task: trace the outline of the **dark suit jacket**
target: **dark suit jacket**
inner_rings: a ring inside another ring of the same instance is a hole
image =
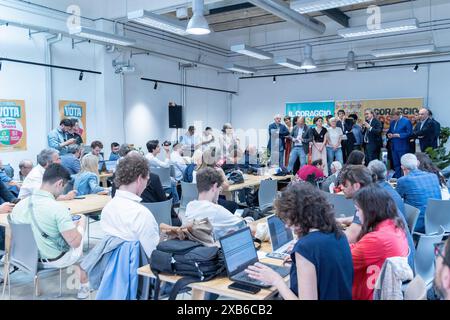
[[[436,148],[437,146],[436,137],[435,139],[436,131],[436,125],[433,120],[434,119],[428,118],[424,123],[424,124],[421,130],[422,122],[418,122],[414,130],[414,137],[418,139],[419,139],[420,147],[422,152],[426,152],[424,151],[429,147],[431,147]]]
[[[15,200],[16,198],[9,190],[7,186],[4,182],[0,181],[0,204],[2,204],[5,202],[11,202]]]
[[[383,127],[380,121],[375,118],[373,118],[371,124],[372,129],[368,133],[368,141],[367,145],[370,145],[378,148],[382,146],[382,139],[381,135],[383,130]],[[363,128],[363,136],[364,138],[367,129]]]
[[[289,134],[290,134],[288,129],[284,124],[280,124],[279,129],[279,137],[278,135],[279,143],[279,151],[284,150],[285,148],[285,137],[289,136]],[[272,142],[272,131],[277,130],[278,130],[277,124],[273,123],[269,126],[268,132],[269,130],[269,137],[268,148],[269,152],[271,150]]]
[[[305,124],[303,129],[302,140],[303,138],[303,142],[302,144],[306,155],[309,151],[309,144],[312,140],[313,138],[312,133],[310,128]],[[291,136],[293,139],[297,137],[299,129],[300,128],[296,125],[295,125],[291,134]]]
[[[391,121],[389,129],[387,133],[400,134],[400,138],[391,138],[391,147],[393,151],[408,151],[410,147],[409,143],[409,139],[412,134],[412,124],[407,118],[403,117],[398,120],[398,122],[395,127],[396,121]]]

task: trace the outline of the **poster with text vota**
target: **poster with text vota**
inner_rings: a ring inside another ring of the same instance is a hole
[[[59,112],[61,120],[65,118],[74,119],[78,119],[79,123],[79,128],[76,128],[77,132],[82,138],[85,143],[86,143],[86,103],[87,102],[79,101],[59,100]]]
[[[0,99],[0,152],[4,152],[23,151],[27,150],[26,119],[25,104],[25,100],[12,100]]]
[[[305,117],[305,121],[307,125],[312,125],[314,117],[319,116],[323,117],[325,122],[325,117],[328,115],[334,115],[335,107],[335,101],[323,101],[321,102],[306,102],[290,103],[286,103],[286,115],[292,117],[296,117],[300,116]]]

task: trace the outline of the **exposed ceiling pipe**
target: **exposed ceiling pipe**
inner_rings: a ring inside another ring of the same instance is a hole
[[[53,118],[55,108],[54,107],[53,86],[54,88],[53,81],[53,68],[47,68],[45,77],[46,81],[46,112],[47,122],[46,120],[47,128],[47,132],[53,131],[54,120],[54,116]],[[54,44],[63,41],[63,36],[61,32],[56,35],[51,36],[46,38],[45,57],[45,63],[52,65],[52,47]]]
[[[321,34],[325,32],[326,28],[325,24],[311,17],[299,14],[299,13],[291,9],[288,4],[280,0],[247,0],[251,3],[285,20],[301,25]]]

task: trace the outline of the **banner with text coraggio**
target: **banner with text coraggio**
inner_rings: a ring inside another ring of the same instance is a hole
[[[307,125],[312,125],[314,117],[319,116],[324,118],[328,115],[334,115],[335,107],[335,101],[323,101],[321,102],[308,102],[290,103],[286,103],[286,115],[293,117],[300,116],[305,117],[305,121]]]
[[[413,120],[415,114],[423,107],[424,99],[422,98],[401,98],[399,99],[391,99],[369,100],[336,101],[336,107],[335,112],[344,109],[347,115],[354,113],[358,114],[358,121],[362,121],[364,118],[364,111],[367,109],[372,109],[375,113],[380,121],[384,124],[384,131],[388,130],[392,115],[396,110],[401,110],[404,116],[411,120]]]
[[[25,105],[25,100],[10,100],[0,99],[0,152],[24,151],[27,150],[26,118]]]
[[[59,111],[61,120],[65,118],[74,119],[78,119],[79,123],[79,129],[78,133],[82,138],[85,143],[86,141],[86,102],[80,101],[75,101],[59,100]]]

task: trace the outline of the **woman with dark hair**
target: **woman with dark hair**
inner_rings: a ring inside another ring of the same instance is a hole
[[[419,170],[435,174],[438,178],[440,184],[442,200],[449,200],[450,198],[449,189],[447,186],[447,182],[444,176],[439,169],[432,161],[428,155],[429,154],[423,153],[416,153],[416,156],[419,162],[418,170],[419,168]]]
[[[365,156],[363,152],[358,150],[353,150],[348,157],[346,162],[345,165],[364,165],[365,161]]]
[[[351,246],[354,270],[353,295],[353,300],[372,300],[376,281],[383,265],[386,259],[392,257],[408,257],[409,249],[405,231],[405,226],[402,220],[399,216],[395,202],[387,191],[377,185],[373,185],[362,188],[355,194],[354,198],[356,213],[362,224],[361,232],[358,237],[358,241]]]
[[[350,248],[346,237],[339,228],[335,219],[335,213],[323,194],[311,185],[303,182],[290,184],[275,202],[275,208],[277,215],[298,235],[298,240],[291,253],[292,265],[290,275],[290,289],[280,275],[267,266],[257,263],[246,270],[250,277],[259,280],[276,287],[281,295],[286,300],[291,299],[310,300],[351,300],[351,290],[353,279],[353,268]]]
[[[312,144],[312,161],[321,159],[324,166],[323,172],[325,176],[328,176],[328,167],[327,158],[326,141],[327,129],[323,125],[323,117],[317,116],[319,117],[315,117],[313,121],[315,125],[315,128],[311,128],[312,132],[313,139]]]

